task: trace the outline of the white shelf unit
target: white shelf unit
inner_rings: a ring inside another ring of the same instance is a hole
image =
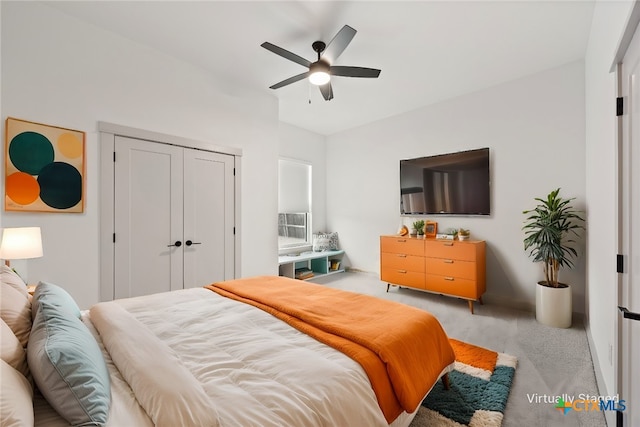
[[[299,268],[307,268],[313,271],[314,276],[303,280],[311,280],[333,274],[340,273],[345,271],[341,261],[344,254],[344,250],[336,250],[334,251],[312,252],[306,252],[295,255],[285,255],[279,256],[279,275],[292,278],[295,278],[295,271]],[[336,260],[341,262],[340,268],[334,270],[331,269],[331,260]]]

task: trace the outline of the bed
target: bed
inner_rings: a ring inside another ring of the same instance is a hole
[[[20,425],[52,426],[87,425],[125,426],[340,426],[345,425],[408,426],[429,389],[453,367],[454,355],[444,330],[433,316],[420,310],[366,296],[281,277],[262,276],[217,283],[205,288],[195,288],[96,304],[90,310],[80,311],[70,296],[59,286],[41,282],[36,289],[30,314],[34,322],[25,326],[24,311],[8,309],[12,288],[2,283],[2,324],[10,326],[18,344],[27,347],[25,365],[16,349],[8,359],[3,325],[2,374],[2,416],[25,421]],[[72,336],[51,334],[58,327],[72,329]],[[47,347],[58,341],[63,348],[58,355]],[[78,355],[66,366],[59,365],[75,351]],[[381,362],[384,373],[371,368]],[[61,382],[57,377],[66,373],[68,377]],[[366,334],[375,334],[367,343]],[[75,328],[83,337],[75,337]],[[356,310],[367,305],[370,310]]]

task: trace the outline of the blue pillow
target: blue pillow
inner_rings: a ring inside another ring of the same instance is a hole
[[[34,319],[40,303],[44,302],[60,310],[64,310],[80,320],[81,313],[77,304],[71,295],[65,290],[57,285],[42,281],[36,286],[32,302],[32,318]]]
[[[108,419],[111,401],[109,373],[99,346],[89,330],[80,319],[76,304],[68,294],[55,285],[39,284],[34,295],[34,320],[27,348],[27,357],[34,380],[43,395],[54,409],[73,426],[95,425],[102,426],[106,425]]]

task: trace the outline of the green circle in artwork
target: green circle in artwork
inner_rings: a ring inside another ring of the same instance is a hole
[[[82,187],[82,177],[79,171],[73,166],[67,163],[61,162],[52,162],[43,168],[37,179],[40,189],[40,197],[43,202],[49,206],[56,209],[67,209],[73,207],[81,201],[83,192]]]
[[[30,131],[26,131],[19,134],[12,138],[9,145],[8,153],[10,161],[19,171],[33,175],[38,175],[44,166],[54,161],[54,148],[50,141],[43,135],[39,133]]]

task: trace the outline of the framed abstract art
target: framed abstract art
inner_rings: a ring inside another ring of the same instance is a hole
[[[84,211],[85,151],[85,132],[8,117],[6,121],[5,132],[5,198],[4,207],[6,211],[45,212],[65,212],[80,213]]]

